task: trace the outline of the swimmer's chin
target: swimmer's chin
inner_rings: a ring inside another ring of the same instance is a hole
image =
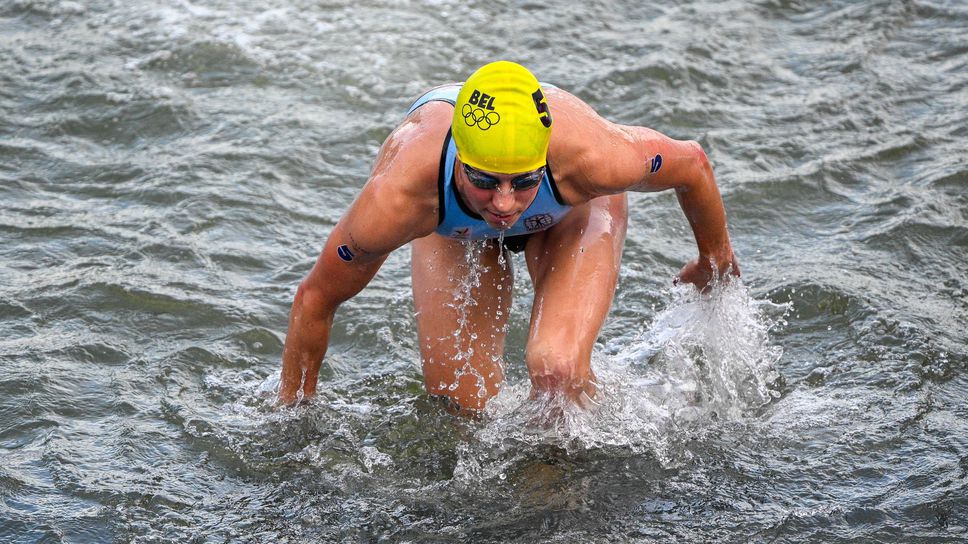
[[[514,226],[517,219],[516,215],[507,216],[506,218],[502,218],[497,216],[492,215],[491,219],[486,221],[488,225],[495,229],[500,230],[507,230]]]

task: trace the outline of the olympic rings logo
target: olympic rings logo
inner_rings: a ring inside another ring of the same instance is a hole
[[[499,123],[501,118],[499,114],[494,111],[486,112],[481,108],[475,108],[469,104],[463,104],[462,113],[464,121],[467,126],[476,126],[480,129],[485,131]]]

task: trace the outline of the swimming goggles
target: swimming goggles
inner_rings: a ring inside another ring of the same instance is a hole
[[[461,162],[464,171],[469,181],[477,188],[485,190],[495,190],[500,186],[501,180]],[[530,189],[538,185],[544,177],[546,170],[546,165],[535,170],[516,176],[510,180],[513,190],[522,191]]]

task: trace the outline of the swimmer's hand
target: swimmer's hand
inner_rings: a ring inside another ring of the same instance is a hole
[[[289,387],[281,386],[276,401],[276,407],[291,407],[296,405],[300,399],[297,394],[298,388],[298,383],[296,387]]]
[[[319,364],[310,365],[311,372],[301,367],[296,367],[284,358],[283,367],[280,378],[280,383],[275,407],[292,407],[302,403],[315,395]]]
[[[707,291],[714,276],[714,271],[720,280],[727,280],[734,276],[741,277],[741,271],[735,256],[730,252],[726,258],[716,260],[714,265],[714,261],[706,257],[700,257],[691,261],[682,267],[678,275],[674,277],[673,284],[688,283],[695,285],[702,292]]]

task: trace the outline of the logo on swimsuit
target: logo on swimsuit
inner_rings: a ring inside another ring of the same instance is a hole
[[[339,257],[343,260],[347,262],[352,261],[354,257],[354,255],[347,245],[342,245],[337,248],[337,253]]]
[[[454,230],[451,237],[458,238],[469,238],[469,226],[464,228],[459,228]]]
[[[500,122],[501,116],[495,111],[485,112],[481,107],[475,108],[470,104],[464,104],[462,111],[463,119],[468,126],[476,126],[480,129],[485,131]]]
[[[545,229],[551,226],[553,222],[553,217],[547,213],[530,216],[524,219],[524,227],[529,231],[535,231]]]

